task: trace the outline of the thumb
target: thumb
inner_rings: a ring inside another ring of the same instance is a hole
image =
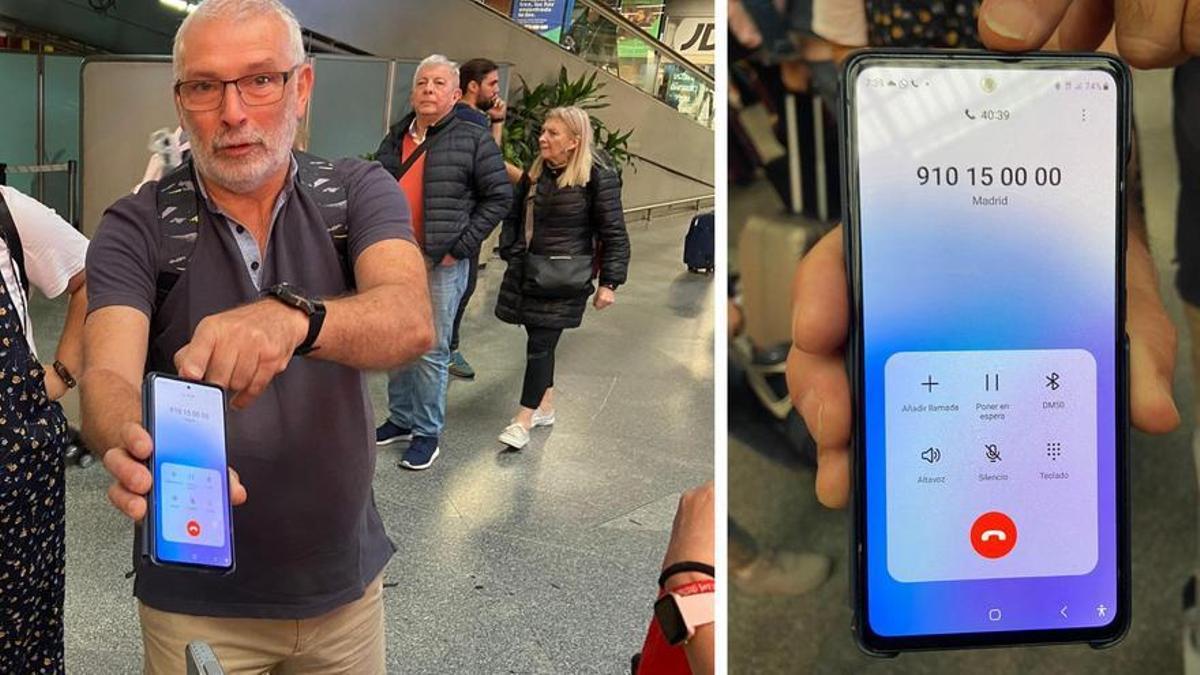
[[[1037,49],[1044,45],[1062,20],[1072,0],[984,0],[979,12],[979,34],[989,48],[1007,51],[1019,51]]]
[[[229,469],[230,503],[235,506],[245,503],[247,499],[247,491],[240,481],[240,477],[234,469],[230,468]]]
[[[1180,424],[1180,415],[1173,398],[1172,385],[1175,358],[1172,341],[1150,332],[1137,333],[1130,331],[1130,406],[1133,425],[1144,432],[1155,434],[1169,432]]]

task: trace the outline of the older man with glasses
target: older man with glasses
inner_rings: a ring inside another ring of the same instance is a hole
[[[142,425],[140,383],[147,369],[218,384],[228,392],[227,440],[236,570],[224,576],[156,566],[135,554],[137,595],[147,673],[182,673],[187,642],[206,640],[228,672],[385,672],[381,572],[395,549],[384,531],[371,491],[375,457],[363,370],[392,369],[428,350],[433,334],[425,265],[412,237],[408,207],[394,180],[376,164],[351,159],[329,162],[291,150],[315,80],[296,19],[278,0],[207,0],[179,26],[174,45],[175,99],[181,124],[191,140],[192,159],[112,206],[103,217],[89,255],[89,315],[85,324],[84,425],[90,447],[103,449],[103,463],[114,479],[108,497],[126,516],[140,523],[147,513],[152,440]]]

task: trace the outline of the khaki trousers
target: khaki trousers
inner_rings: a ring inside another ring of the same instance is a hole
[[[213,649],[226,674],[251,674],[294,675],[311,673],[380,674],[385,673],[385,637],[381,574],[366,589],[363,597],[318,617],[302,620],[225,618],[196,616],[166,612],[138,603],[144,650],[144,672],[149,675],[173,675],[186,673],[185,648],[193,640],[203,640]]]

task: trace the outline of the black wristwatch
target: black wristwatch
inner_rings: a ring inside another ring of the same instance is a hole
[[[281,302],[286,305],[303,311],[309,317],[309,329],[304,341],[295,349],[294,355],[302,356],[313,351],[324,321],[326,313],[325,306],[320,300],[308,297],[299,287],[285,282],[274,285],[267,289],[265,294]]]

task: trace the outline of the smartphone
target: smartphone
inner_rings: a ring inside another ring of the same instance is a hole
[[[853,394],[853,538],[851,554],[855,635],[864,651],[890,656],[906,650],[1077,642],[1107,647],[1120,639],[1130,623],[1128,453],[1128,346],[1124,331],[1124,170],[1129,148],[1129,73],[1120,59],[1098,54],[997,54],[984,52],[868,51],[851,56],[843,66],[841,120],[846,212],[845,243],[851,310],[847,363]]]
[[[235,565],[228,471],[224,390],[216,386],[153,372],[146,376],[143,386],[144,420],[153,442],[153,451],[149,462],[153,480],[148,499],[148,511],[145,523],[149,559],[153,564],[224,573],[232,572]]]

